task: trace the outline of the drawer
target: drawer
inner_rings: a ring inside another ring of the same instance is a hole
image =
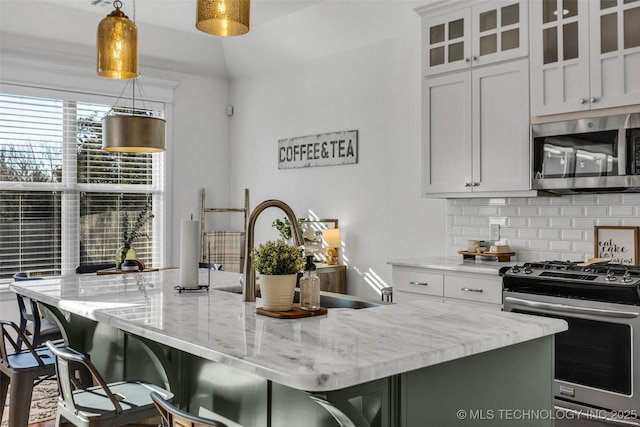
[[[420,269],[394,267],[392,273],[394,291],[396,290],[426,295],[440,296],[444,296],[444,282],[443,275],[439,274],[428,273]]]
[[[488,279],[472,277],[456,276],[445,276],[444,281],[444,294],[445,298],[453,298],[471,301],[490,303],[497,304],[502,304],[502,282],[500,278]]]

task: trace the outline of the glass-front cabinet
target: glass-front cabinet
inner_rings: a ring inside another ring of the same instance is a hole
[[[479,4],[472,8],[468,7],[435,16],[433,11],[423,17],[424,30],[423,35],[423,67],[424,75],[438,74],[525,56],[528,52],[528,7],[525,1],[495,1]]]
[[[544,0],[531,2],[531,89],[532,115],[536,116],[636,104],[640,102],[640,44],[640,0]]]

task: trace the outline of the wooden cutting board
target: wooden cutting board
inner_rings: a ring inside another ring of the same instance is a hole
[[[474,259],[477,257],[496,258],[498,262],[508,262],[512,256],[515,256],[515,252],[494,253],[486,252],[479,253],[474,252],[462,251],[458,251],[458,253],[463,255],[463,259]]]
[[[276,318],[287,319],[292,319],[310,317],[322,315],[326,315],[328,312],[327,308],[322,307],[318,310],[314,311],[309,311],[301,309],[299,303],[294,303],[291,310],[287,311],[269,311],[262,308],[264,307],[256,307],[256,313],[267,316]]]

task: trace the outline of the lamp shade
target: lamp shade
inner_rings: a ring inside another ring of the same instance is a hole
[[[201,31],[218,36],[232,36],[245,34],[249,31],[250,15],[250,0],[197,0],[197,9],[196,28]]]
[[[102,136],[103,144],[102,148],[107,151],[124,152],[158,152],[165,151],[165,120],[157,117],[128,115],[113,115],[102,118]]]
[[[121,2],[115,1],[116,9],[99,23],[96,42],[97,50],[97,74],[101,76],[117,79],[124,79],[133,78],[138,76],[138,63],[137,30],[136,24],[127,17],[120,9],[118,5]]]
[[[333,248],[339,248],[341,245],[340,232],[338,228],[334,228],[332,229],[325,229],[322,231],[323,237],[324,242],[326,247]]]

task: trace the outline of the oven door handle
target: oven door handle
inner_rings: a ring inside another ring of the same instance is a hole
[[[571,305],[550,303],[522,299],[506,296],[503,301],[518,305],[532,308],[545,309],[560,313],[567,313],[591,315],[603,317],[624,318],[635,318],[640,316],[640,313],[635,312],[592,308],[572,306]]]
[[[640,422],[631,420],[616,419],[594,413],[591,411],[587,412],[583,410],[578,410],[555,405],[555,410],[564,412],[573,416],[575,420],[586,419],[592,421],[602,422],[603,423],[616,426],[640,426]],[[563,418],[569,419],[567,416]],[[555,419],[558,419],[557,415]],[[600,411],[594,410],[596,412]]]

